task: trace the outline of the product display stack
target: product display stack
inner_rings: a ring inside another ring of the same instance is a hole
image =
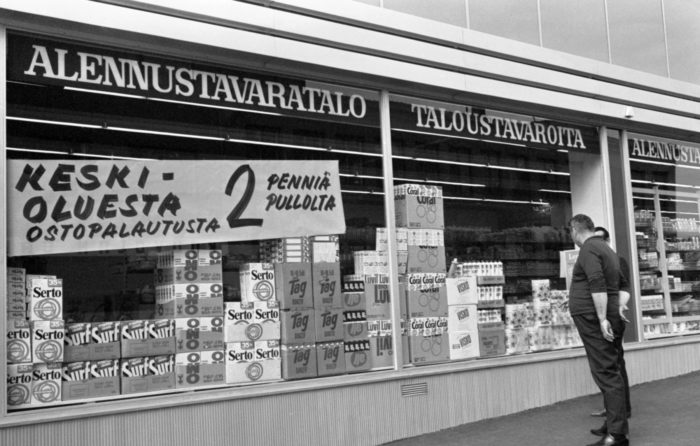
[[[534,352],[539,351],[552,349],[553,345],[552,318],[552,313],[550,301],[550,291],[551,287],[548,279],[531,280],[532,294],[532,310],[534,325],[528,328],[529,334],[530,351]]]
[[[450,343],[448,331],[448,302],[446,284],[446,270],[444,238],[444,214],[442,190],[439,186],[411,184],[402,184],[394,187],[394,199],[397,230],[406,232],[406,264],[405,273],[399,276],[401,301],[405,311],[407,320],[409,360],[414,364],[429,364],[450,360]],[[404,238],[397,235],[397,240]]]
[[[159,254],[157,258],[155,275],[156,303],[156,316],[174,319],[176,352],[175,357],[175,388],[186,388],[216,385],[225,383],[224,324],[222,250],[202,249],[175,249]],[[122,360],[122,372],[124,379],[128,374],[138,373],[144,369],[148,370],[148,357],[144,363],[135,357],[128,361]]]
[[[552,313],[552,349],[559,349],[583,346],[582,342],[569,312],[568,302],[569,296],[567,290],[550,290],[550,305]]]
[[[371,352],[369,332],[369,323],[367,319],[367,298],[365,292],[365,283],[363,275],[348,275],[343,277],[343,290],[341,296],[343,311],[343,346],[346,372],[350,373],[370,370],[373,364],[370,358]],[[372,322],[376,327],[376,320]],[[373,341],[378,337],[374,336]]]
[[[13,409],[54,403],[62,400],[61,388],[63,355],[64,350],[63,291],[62,279],[52,276],[26,274],[23,268],[8,268],[7,279],[8,316],[7,337],[7,369],[8,373],[7,392],[8,409]]]

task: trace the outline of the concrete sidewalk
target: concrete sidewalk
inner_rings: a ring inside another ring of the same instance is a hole
[[[454,446],[492,446],[587,445],[599,439],[588,432],[590,428],[602,426],[603,418],[591,417],[589,413],[602,407],[602,398],[599,394],[569,400],[552,405],[502,417],[475,422],[433,433],[388,443],[393,446],[425,446],[429,445]],[[700,371],[685,375],[638,385],[631,387],[632,415],[630,422],[630,444],[636,446],[700,446]]]

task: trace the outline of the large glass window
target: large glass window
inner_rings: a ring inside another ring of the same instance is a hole
[[[669,56],[670,74],[672,78],[697,84],[700,83],[700,55],[696,49],[697,43],[700,39],[700,30],[695,25],[700,19],[700,4],[679,0],[664,0],[664,7]]]
[[[577,55],[607,62],[609,61],[608,48],[608,39],[605,15],[604,0],[541,0],[542,40],[543,47],[562,51]]]
[[[537,0],[470,0],[468,4],[469,8],[469,24],[471,29],[536,45],[540,45],[539,24],[539,18]]]
[[[636,255],[639,273],[640,312],[642,316],[643,336],[648,339],[683,334],[700,334],[700,158],[700,147],[696,144],[637,135],[630,135],[628,142],[634,212]]]
[[[417,0],[383,0],[382,4],[385,8],[402,12],[462,27],[466,27],[466,5],[464,0],[441,0],[438,7],[433,3]]]
[[[7,91],[8,215],[8,356],[9,410],[96,400],[121,394],[235,385],[366,371],[392,365],[372,358],[365,303],[355,289],[343,291],[341,277],[355,272],[355,252],[375,248],[376,227],[385,227],[383,181],[377,93],[342,86],[241,71],[233,67],[214,66],[15,34],[10,36]],[[390,319],[388,302],[373,311]],[[387,266],[375,259],[375,269]]]
[[[476,107],[427,101],[394,95],[391,105],[392,136],[395,201],[397,208],[397,237],[405,239],[404,248],[407,252],[400,279],[407,287],[404,314],[407,319],[409,355],[411,362],[418,363],[530,352],[576,346],[579,341],[568,315],[566,282],[560,273],[560,252],[574,248],[566,227],[572,211],[570,155],[574,152],[579,157],[597,157],[597,136],[593,131],[529,116],[517,115]],[[445,285],[434,285],[446,274]],[[443,317],[448,321],[439,329]]]

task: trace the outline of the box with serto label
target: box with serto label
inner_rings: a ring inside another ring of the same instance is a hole
[[[225,342],[237,342],[271,340],[280,340],[280,309],[277,301],[269,301],[267,302],[229,302],[225,303],[224,321]]]
[[[272,263],[247,263],[240,266],[239,274],[241,294],[241,300],[244,302],[264,302],[277,300],[275,285],[276,284],[274,267]]]
[[[272,340],[254,342],[250,341],[226,343],[226,383],[230,384],[245,383],[250,383],[281,380],[281,354],[279,341]]]
[[[54,320],[48,321],[39,320],[35,321],[31,321],[32,343],[32,362],[37,363],[59,363],[63,361],[64,357],[64,344],[65,328],[64,321],[60,320]]]
[[[6,345],[7,363],[11,364],[28,363],[32,362],[32,348],[31,331],[29,322],[25,320],[8,320],[6,337],[7,341]]]
[[[54,278],[43,278],[39,279],[29,279],[29,300],[28,315],[30,320],[42,320],[47,321],[61,319],[63,318],[63,288],[62,279]]]

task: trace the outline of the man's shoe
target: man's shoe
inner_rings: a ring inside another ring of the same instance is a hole
[[[595,429],[591,429],[590,432],[594,435],[598,436],[603,437],[607,435],[607,424],[605,421],[602,426],[599,428]]]
[[[605,417],[606,415],[606,410],[604,407],[603,409],[596,411],[592,412],[590,415],[594,417]]]
[[[606,435],[596,442],[586,446],[629,446],[629,441],[627,437],[620,439],[616,440],[615,438],[610,435]]]

